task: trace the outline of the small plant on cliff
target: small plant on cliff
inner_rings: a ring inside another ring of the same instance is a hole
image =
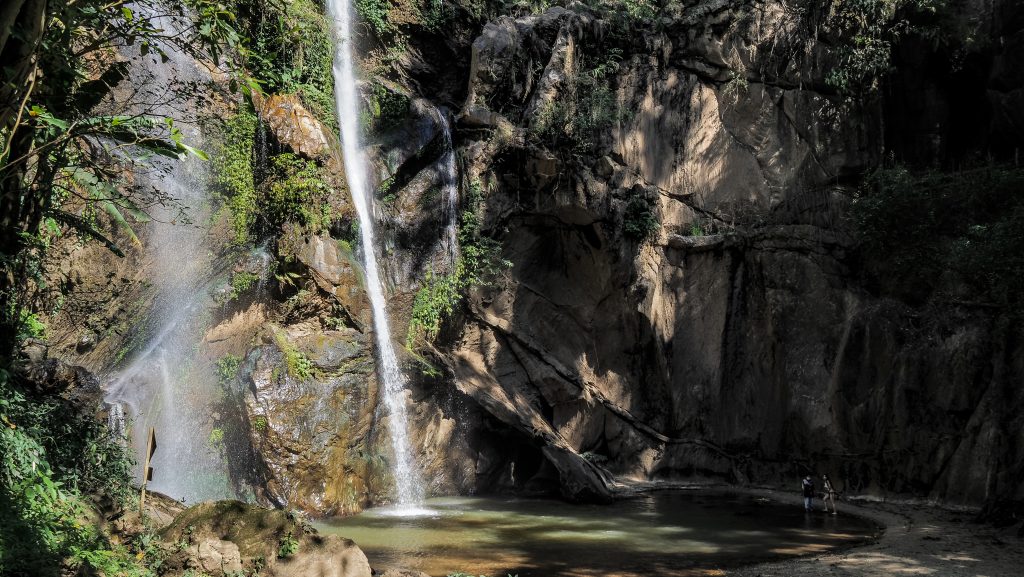
[[[263,415],[257,415],[253,420],[252,425],[254,431],[258,433],[262,433],[266,431],[269,423],[267,417]]]
[[[623,216],[623,233],[626,237],[636,240],[643,241],[653,236],[659,229],[661,225],[657,217],[656,210],[653,202],[647,198],[636,196],[627,201]]]
[[[391,89],[378,82],[374,82],[371,86],[368,96],[368,103],[361,119],[365,133],[386,131],[398,125],[409,116],[411,101],[405,94]]]
[[[282,559],[287,558],[295,554],[299,548],[299,544],[291,532],[289,532],[279,540],[278,558]]]
[[[227,354],[216,361],[216,372],[219,382],[222,387],[227,387],[236,378],[242,359],[238,355]]]
[[[241,271],[233,274],[231,282],[231,287],[230,300],[237,299],[251,289],[254,284],[260,279],[257,274],[246,271]]]
[[[273,329],[273,334],[276,344],[283,355],[288,373],[293,377],[302,380],[306,380],[312,377],[313,371],[313,364],[311,360],[293,346],[288,340],[284,332],[278,329]]]

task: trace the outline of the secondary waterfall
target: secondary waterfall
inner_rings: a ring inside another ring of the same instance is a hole
[[[216,438],[212,414],[219,390],[216,376],[204,364],[197,349],[204,331],[204,310],[209,305],[205,285],[214,261],[208,242],[207,174],[203,163],[193,158],[179,163],[154,157],[149,167],[135,166],[135,184],[162,192],[177,203],[152,207],[144,258],[155,290],[153,304],[135,322],[129,341],[143,337],[147,340],[129,345],[119,354],[127,361],[107,385],[105,401],[112,406],[111,415],[115,426],[123,430],[130,427],[133,446],[141,468],[150,426],[156,429],[157,449],[153,457],[153,478],[148,488],[190,502],[236,496],[229,482],[224,457],[210,440]],[[195,116],[201,105],[188,99],[186,87],[210,82],[211,74],[186,55],[166,45],[166,61],[152,54],[148,63],[138,53],[134,56],[147,64],[132,67],[128,79],[141,100],[160,103],[144,111],[149,114],[172,116],[190,144],[202,148],[203,136]],[[162,29],[179,31],[181,23],[167,16],[157,20]]]
[[[445,224],[444,241],[450,270],[454,272],[459,250],[457,232],[458,214],[458,175],[455,155],[448,118],[445,110],[438,108],[437,113],[439,125],[442,131],[444,151],[440,161],[440,169],[442,184],[443,210],[443,216]]]
[[[394,460],[393,474],[395,479],[397,504],[404,508],[410,508],[423,500],[423,491],[416,474],[410,452],[407,430],[407,417],[404,397],[406,380],[399,366],[391,335],[385,301],[375,252],[374,229],[367,164],[360,146],[359,121],[359,103],[356,80],[353,69],[353,45],[351,7],[348,0],[328,0],[328,8],[334,23],[336,39],[333,69],[335,84],[335,98],[342,143],[347,180],[359,219],[367,291],[371,304],[379,359],[378,374],[382,385],[384,399],[390,413],[390,429]]]

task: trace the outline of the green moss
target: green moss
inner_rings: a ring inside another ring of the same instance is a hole
[[[254,141],[257,122],[256,116],[249,105],[242,104],[235,115],[229,117],[225,123],[214,147],[212,158],[214,184],[217,191],[226,201],[224,206],[228,209],[235,245],[244,245],[248,243],[257,218],[256,209],[256,195],[253,162]]]

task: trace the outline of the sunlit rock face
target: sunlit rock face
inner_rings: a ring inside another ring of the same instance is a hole
[[[879,295],[862,283],[845,214],[860,175],[882,158],[885,100],[852,105],[838,100],[824,82],[833,61],[823,45],[801,33],[803,23],[780,2],[759,2],[741,10],[710,2],[700,14],[684,12],[667,17],[660,32],[628,40],[609,84],[617,104],[627,111],[589,146],[571,153],[548,145],[535,131],[552,105],[566,101],[571,67],[597,54],[610,24],[591,14],[556,7],[540,15],[492,20],[472,44],[466,95],[459,117],[465,181],[476,179],[485,187],[485,228],[500,240],[512,268],[495,286],[475,290],[441,342],[453,376],[453,389],[471,398],[483,416],[462,421],[484,445],[476,454],[476,482],[487,489],[560,492],[571,499],[604,499],[612,489],[610,475],[634,479],[713,477],[735,481],[786,482],[808,469],[837,476],[846,492],[915,494],[956,503],[979,503],[996,495],[1022,496],[1021,391],[1020,341],[993,312],[980,307],[924,310]],[[646,243],[623,234],[630,201],[645,198],[662,225]]]

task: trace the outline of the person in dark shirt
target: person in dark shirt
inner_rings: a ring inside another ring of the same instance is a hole
[[[812,476],[809,474],[805,476],[802,482],[802,494],[804,498],[804,503],[805,511],[812,511],[812,504],[815,492],[814,482]]]

